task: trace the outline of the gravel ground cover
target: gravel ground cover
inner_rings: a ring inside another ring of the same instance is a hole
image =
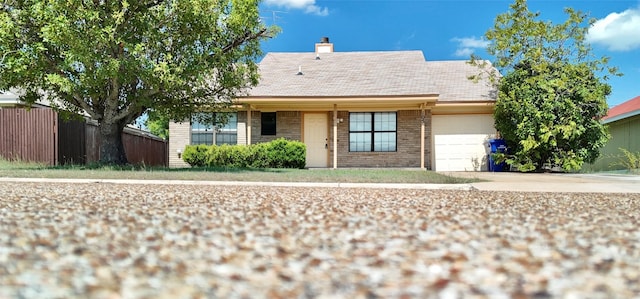
[[[610,194],[566,194],[425,190],[241,187],[93,184],[0,183],[0,298],[552,298],[640,298],[640,195]]]

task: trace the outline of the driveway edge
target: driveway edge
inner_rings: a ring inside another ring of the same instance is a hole
[[[261,182],[239,181],[202,181],[180,180],[137,180],[115,179],[71,179],[49,178],[14,178],[0,177],[0,182],[35,183],[80,183],[89,184],[93,183],[114,184],[129,184],[140,185],[144,184],[153,185],[189,185],[212,186],[251,186],[274,187],[312,187],[335,188],[359,188],[382,189],[410,189],[433,190],[452,190],[469,191],[477,189],[470,184],[419,184],[389,183],[329,183],[307,182]]]

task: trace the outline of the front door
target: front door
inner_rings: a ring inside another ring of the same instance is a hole
[[[306,167],[312,168],[315,167],[321,167],[323,168],[328,166],[328,132],[327,134],[328,126],[328,117],[326,113],[304,113],[304,142],[307,148],[306,157]]]

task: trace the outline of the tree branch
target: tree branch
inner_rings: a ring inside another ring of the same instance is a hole
[[[128,117],[129,117],[135,113],[137,113],[132,109],[134,109],[134,105],[130,104],[124,108],[120,110],[117,114],[114,114],[113,118],[115,121],[119,121]]]
[[[155,0],[153,1],[147,2],[145,6],[148,9],[152,8],[159,5],[164,2],[166,1],[164,0]]]
[[[267,27],[263,28],[259,31],[255,33],[254,33],[250,31],[246,31],[244,35],[241,37],[232,41],[232,42],[223,48],[221,52],[226,53],[238,47],[244,43],[251,40],[258,39],[256,38],[263,36],[267,31]]]
[[[93,108],[90,106],[88,104],[81,96],[81,95],[77,93],[73,93],[71,96],[74,101],[74,102],[71,103],[82,109],[87,113],[94,119],[99,120],[102,118],[102,115],[95,112]]]
[[[0,65],[3,65],[4,63],[4,61],[9,54],[17,53],[19,51],[8,51],[4,53],[0,59]]]
[[[148,98],[157,94],[159,94],[161,90],[153,88],[146,90],[142,95],[142,97]]]

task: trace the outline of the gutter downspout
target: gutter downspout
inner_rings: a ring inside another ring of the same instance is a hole
[[[334,104],[333,107],[333,169],[337,169],[337,126],[338,122],[337,111],[337,104]]]
[[[247,124],[246,128],[247,132],[247,136],[246,139],[247,145],[251,145],[251,139],[252,131],[251,133],[252,125],[252,112],[251,105],[247,105]]]
[[[421,104],[421,115],[420,142],[420,167],[421,169],[425,169],[425,104]]]

